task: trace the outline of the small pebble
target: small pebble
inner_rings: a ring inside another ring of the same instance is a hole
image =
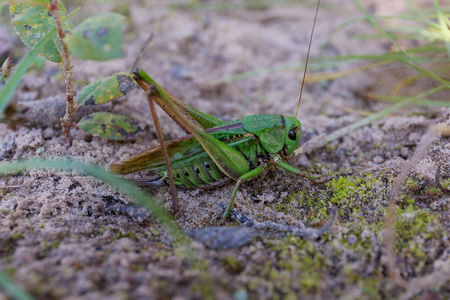
[[[380,156],[375,156],[373,160],[376,164],[380,164],[384,162],[384,159]]]
[[[175,66],[171,69],[171,75],[177,79],[187,80],[192,78],[192,73],[190,70],[183,66],[179,65]]]
[[[348,241],[349,245],[354,245],[358,240],[358,239],[355,235],[351,235],[348,237]]]
[[[241,289],[237,291],[236,291],[234,295],[234,299],[237,300],[247,300],[248,298],[248,294],[246,290]]]

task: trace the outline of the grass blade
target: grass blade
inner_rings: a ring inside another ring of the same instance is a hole
[[[387,108],[371,115],[358,121],[351,124],[343,128],[337,130],[329,135],[326,140],[326,144],[336,139],[344,136],[351,132],[352,132],[361,127],[365,126],[374,122],[402,108],[406,106],[415,104],[415,102],[424,97],[428,95],[433,94],[444,89],[444,86],[440,86],[417,95],[411,98],[408,98],[405,100]]]
[[[437,0],[434,0],[434,2],[436,10],[438,16],[438,20],[442,36],[444,40],[446,46],[448,59],[450,60],[450,30],[447,23],[443,13],[441,9]]]
[[[72,170],[92,176],[128,195],[136,201],[140,205],[145,208],[167,229],[174,239],[180,250],[182,255],[188,259],[193,268],[199,272],[200,280],[200,285],[204,293],[210,298],[214,297],[214,289],[207,271],[207,265],[195,252],[190,245],[190,241],[174,220],[166,213],[165,209],[161,206],[149,195],[143,191],[130,181],[122,178],[110,172],[99,166],[75,161],[70,159],[57,159],[53,160],[37,159],[24,160],[0,164],[0,176],[8,174],[12,174],[33,169],[55,169],[63,171]]]
[[[0,290],[3,290],[7,296],[11,297],[12,299],[23,300],[33,300],[34,298],[29,294],[12,281],[7,275],[2,272],[0,272]]]
[[[386,38],[394,45],[400,50],[404,57],[398,55],[399,61],[404,63],[418,71],[438,81],[450,89],[450,83],[444,79],[436,75],[427,69],[422,66],[395,42],[392,38],[374,19],[361,5],[358,0],[353,0],[355,4],[360,10],[371,24]]]
[[[309,141],[301,147],[296,149],[293,153],[296,155],[316,149],[324,146],[330,142],[334,140],[342,137],[362,127],[370,124],[400,109],[409,105],[417,105],[417,103],[421,103],[423,97],[436,93],[447,88],[444,86],[440,86],[429,90],[410,98],[407,98],[401,102],[398,103],[383,110],[366,117],[347,126],[337,130],[327,136],[319,138],[315,140],[313,139]]]
[[[174,223],[172,219],[159,204],[156,203],[150,196],[139,189],[129,181],[121,178],[114,174],[98,166],[67,159],[47,160],[39,159],[32,159],[28,160],[23,160],[12,162],[8,162],[0,165],[0,175],[13,174],[18,172],[25,171],[32,169],[46,169],[69,170],[74,170],[94,177],[118,189],[131,197],[142,206],[144,207],[165,226],[176,239],[179,243],[184,243],[185,238],[181,229]]]
[[[50,31],[37,43],[35,47],[28,52],[18,64],[15,72],[8,79],[3,87],[0,91],[0,114],[3,112],[9,101],[12,95],[13,95],[26,72],[33,62],[41,48],[50,40],[57,30],[55,28]]]

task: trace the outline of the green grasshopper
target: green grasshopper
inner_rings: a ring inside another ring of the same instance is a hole
[[[250,115],[230,122],[226,122],[197,110],[180,101],[161,87],[144,70],[139,70],[134,73],[136,82],[149,94],[149,102],[154,101],[186,131],[190,134],[172,141],[165,143],[170,164],[164,160],[164,148],[159,145],[138,154],[127,160],[110,165],[112,171],[122,174],[128,174],[148,170],[158,170],[158,176],[153,178],[138,180],[141,185],[154,187],[174,184],[181,187],[210,189],[218,187],[232,180],[237,181],[230,201],[223,216],[226,220],[233,203],[240,184],[261,174],[270,164],[274,164],[291,173],[302,176],[314,181],[314,179],[287,163],[298,145],[301,132],[301,123],[296,117],[277,115]],[[174,172],[173,183],[170,179],[170,169]]]
[[[226,218],[233,203],[240,184],[259,175],[273,162],[285,170],[294,174],[306,177],[314,181],[312,177],[302,173],[297,169],[286,163],[298,145],[301,131],[301,125],[299,120],[293,117],[277,115],[251,115],[230,122],[226,122],[201,112],[185,104],[160,87],[155,81],[142,70],[138,70],[135,74],[135,80],[145,89],[151,92],[151,96],[185,131],[193,133],[166,143],[166,146],[174,176],[174,185],[190,188],[197,187],[207,189],[218,187],[232,180],[237,182],[233,191],[231,200],[223,217]],[[154,178],[139,180],[140,184],[154,187],[168,185],[168,171],[164,161],[162,148],[159,144],[124,161],[110,165],[112,171],[123,174],[127,174],[147,170],[159,170],[159,175]],[[187,118],[183,113],[190,117],[193,121]],[[192,122],[197,122],[199,127]]]

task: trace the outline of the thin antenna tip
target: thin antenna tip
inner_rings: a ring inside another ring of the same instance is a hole
[[[313,35],[316,22],[320,4],[320,0],[318,0],[313,25],[311,32],[310,38],[307,55],[306,59],[304,72],[301,87],[300,94],[296,111],[295,118],[297,118],[299,110],[300,103],[302,98],[302,94],[304,86],[306,75],[307,68],[310,54],[310,50],[311,48]]]

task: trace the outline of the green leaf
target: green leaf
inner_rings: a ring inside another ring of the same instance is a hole
[[[51,37],[55,34],[57,28],[53,28],[41,38],[37,44],[22,58],[12,75],[8,79],[0,91],[0,114],[2,114],[6,107],[11,97],[16,90],[21,80],[28,69],[33,62],[43,46],[49,41],[51,41]],[[67,16],[68,18],[80,9],[77,9]]]
[[[123,73],[117,73],[111,76],[107,77],[101,78],[86,86],[79,92],[77,96],[76,103],[82,106],[87,105],[95,105],[107,103],[107,102],[118,99],[124,96],[136,87],[136,83],[133,78],[133,74]]]
[[[81,59],[90,60],[97,60],[101,61],[118,58],[124,55],[122,48],[122,27],[125,17],[115,13],[108,12],[96,15],[88,18],[76,27],[64,39],[73,54]]]
[[[110,140],[128,140],[134,138],[137,133],[141,131],[141,129],[136,121],[121,115],[102,112],[97,112],[99,113],[94,113],[82,118],[78,124],[78,127],[95,136],[99,136],[102,138]]]
[[[51,30],[55,27],[55,23],[48,10],[42,6],[33,6],[16,1],[10,3],[10,13],[12,22],[17,34],[20,38],[28,47],[33,48],[39,41],[43,37]],[[44,56],[49,60],[58,63],[62,61],[59,50],[61,46],[56,35],[50,41],[45,44],[39,53]],[[73,26],[70,20],[66,19],[63,23],[63,27],[66,32],[72,30]],[[66,13],[65,7],[61,3],[59,4],[61,18],[65,17]],[[44,2],[47,4],[51,1],[48,0]]]

